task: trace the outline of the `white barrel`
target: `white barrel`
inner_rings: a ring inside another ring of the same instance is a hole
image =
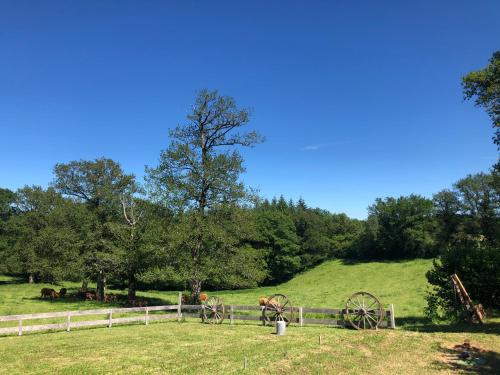
[[[281,336],[286,334],[286,322],[284,321],[276,321],[276,334]]]

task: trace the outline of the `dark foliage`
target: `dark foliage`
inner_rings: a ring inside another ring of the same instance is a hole
[[[488,241],[482,236],[466,236],[456,240],[448,245],[442,253],[439,260],[434,261],[433,269],[427,273],[427,278],[430,284],[434,287],[432,292],[427,295],[428,306],[426,312],[432,318],[442,318],[459,320],[464,318],[464,311],[453,291],[451,285],[450,276],[455,273],[459,276],[472,299],[477,303],[481,303],[485,308],[500,308],[500,302],[500,248],[499,244]]]

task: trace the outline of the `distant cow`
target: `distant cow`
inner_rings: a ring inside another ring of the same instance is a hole
[[[201,293],[199,296],[200,301],[203,302],[207,301],[208,299],[208,295],[205,293]]]
[[[96,299],[96,295],[95,292],[86,292],[84,293],[85,299],[86,300],[94,300]]]
[[[50,288],[42,288],[41,291],[41,298],[55,298],[56,292],[54,289]]]
[[[41,291],[41,298],[47,298],[56,299],[62,297],[66,294],[67,290],[66,288],[60,288],[62,289],[58,292],[51,288],[42,288]]]
[[[116,302],[117,300],[117,295],[113,294],[109,293],[111,294],[105,294],[104,298],[104,302]]]

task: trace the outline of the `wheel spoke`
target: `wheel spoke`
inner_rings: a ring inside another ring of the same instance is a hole
[[[270,306],[266,306],[266,310],[273,311],[277,311],[275,307],[271,305]]]
[[[359,299],[359,295],[358,297],[357,295],[356,300],[358,302],[358,306],[361,307],[362,307],[362,303]]]
[[[376,320],[372,317],[369,315],[367,315],[367,316],[369,323],[371,319],[375,324],[375,325],[379,325],[378,324],[377,320]],[[371,326],[371,323],[370,324]],[[373,326],[372,327],[373,329]]]
[[[354,302],[353,300],[349,300],[350,304],[349,302],[348,305],[352,305],[354,311],[355,310],[357,309],[355,308],[359,308],[359,305]]]
[[[375,300],[366,308],[369,309],[374,305],[377,304],[377,301]]]
[[[368,319],[366,319],[370,326],[370,328],[373,328],[373,326],[371,322],[369,317],[368,316],[367,314],[366,318]]]

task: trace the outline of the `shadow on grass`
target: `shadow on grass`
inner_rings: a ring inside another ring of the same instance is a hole
[[[108,307],[131,307],[128,302],[127,294],[112,293],[117,296],[117,301],[113,302],[99,302],[94,300],[90,301],[85,300],[84,296],[80,293],[78,288],[68,288],[67,293],[64,297],[54,299],[37,297],[31,297],[30,300],[35,301],[43,301],[61,305],[61,307],[67,304],[84,303],[88,302],[92,306],[105,308]],[[142,300],[147,301],[147,306],[173,305],[177,303],[170,300],[156,297],[137,296]]]
[[[441,324],[434,323],[424,317],[406,317],[404,318],[396,318],[396,326],[406,330],[433,333],[431,332],[454,333],[473,333],[500,334],[500,322],[488,322],[481,324],[477,323],[467,323]]]
[[[20,278],[12,277],[7,280],[0,280],[0,285],[18,284],[24,284],[27,282],[22,278]]]
[[[466,374],[498,374],[498,370],[500,367],[500,353],[476,347],[473,344],[467,343],[462,344],[456,345],[450,348],[446,347],[440,347],[439,350],[442,353],[441,360],[435,362],[435,365],[441,370],[445,370],[454,372],[458,372]]]
[[[406,259],[339,259],[342,265],[348,265],[346,266],[353,265],[363,264],[374,263],[382,263],[389,264],[406,263],[415,260],[422,260],[433,259],[431,258],[408,258]]]

